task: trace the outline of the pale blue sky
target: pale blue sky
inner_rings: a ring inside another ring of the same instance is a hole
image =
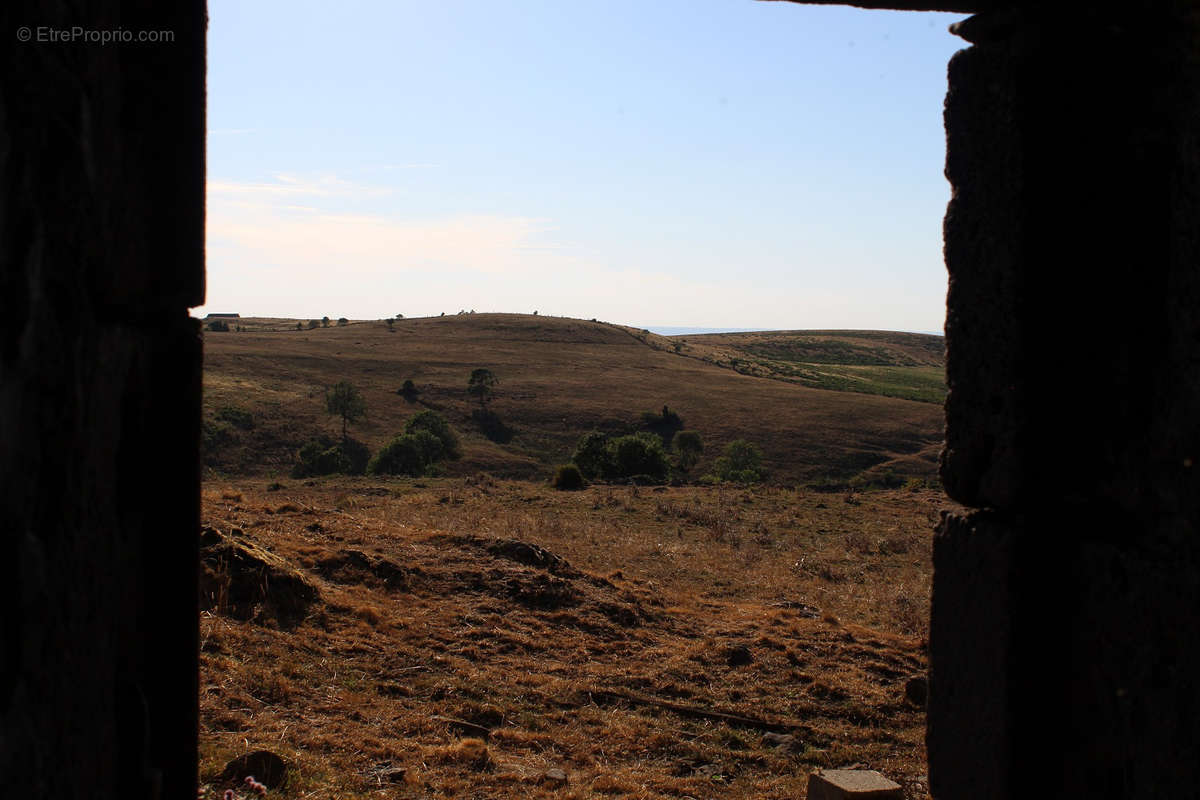
[[[945,143],[941,117],[947,60],[963,43],[945,30],[959,15],[887,12],[735,0],[482,0],[325,3],[209,0],[208,303],[199,310],[271,316],[371,318],[476,311],[529,311],[651,326],[940,330],[944,315],[945,275],[941,254],[941,221],[950,190],[942,175]]]

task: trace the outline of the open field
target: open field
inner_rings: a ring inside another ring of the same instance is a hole
[[[661,337],[672,351],[745,374],[787,381],[814,388],[873,394],[939,404],[945,399],[943,337],[922,334],[880,331],[828,331],[812,330],[709,334],[678,337]]]
[[[593,429],[616,434],[637,431],[641,414],[667,405],[704,436],[707,451],[691,476],[703,475],[726,442],[743,437],[761,446],[774,483],[789,484],[871,478],[889,471],[900,477],[934,478],[943,416],[937,404],[833,389],[879,389],[929,400],[941,378],[937,359],[938,337],[897,340],[904,335],[855,333],[851,343],[840,333],[743,334],[689,337],[676,354],[674,340],[607,323],[511,314],[480,314],[396,321],[392,329],[378,321],[299,331],[294,320],[237,320],[244,332],[205,333],[205,460],[213,475],[287,476],[301,443],[319,433],[333,433],[339,426],[324,413],[324,388],[345,379],[360,388],[368,405],[368,417],[350,430],[375,451],[401,430],[407,417],[427,406],[443,413],[464,439],[464,459],[445,466],[451,476],[479,473],[545,480],[555,464],[567,461],[580,437]],[[475,405],[465,391],[468,375],[476,366],[491,369],[501,381],[490,407],[511,430],[511,438],[487,438],[470,417]],[[818,345],[798,345],[799,339],[824,341],[825,355],[843,362],[810,366]],[[739,360],[761,350],[762,376],[751,375]],[[396,393],[406,379],[421,391],[413,403]],[[787,374],[787,370],[820,373],[813,379]],[[243,413],[250,416],[246,426],[229,424]]]
[[[908,798],[925,798],[922,709],[905,699],[904,682],[924,670],[931,527],[947,500],[930,490],[830,493],[785,488],[597,487],[558,493],[540,484],[476,476],[417,480],[350,478],[271,484],[268,478],[209,479],[202,492],[206,542],[232,542],[272,567],[270,580],[220,548],[206,550],[207,609],[201,620],[202,777],[218,797],[224,762],[247,751],[267,748],[294,762],[293,777],[275,796],[302,798],[475,797],[803,798],[807,773],[818,766],[866,765],[903,783]],[[543,780],[547,769],[563,769],[570,783],[556,790]],[[762,738],[768,732],[792,734],[796,742],[776,748]]]

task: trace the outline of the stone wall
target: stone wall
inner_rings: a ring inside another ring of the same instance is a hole
[[[936,537],[931,642],[929,746],[931,788],[936,798],[1062,797],[1115,798],[1190,796],[1200,784],[1200,707],[1195,679],[1200,667],[1200,322],[1200,35],[1183,3],[1068,13],[1046,10],[979,15],[957,29],[974,44],[952,58],[946,107],[947,175],[954,189],[945,224],[945,255],[949,272],[947,437],[941,475],[950,496],[979,511],[945,517]]]
[[[97,1],[83,5],[22,0],[4,5],[0,78],[0,491],[0,523],[5,553],[0,565],[0,794],[24,798],[191,798],[196,792],[198,444],[201,355],[200,333],[187,308],[203,301],[205,4]],[[148,44],[37,40],[75,26],[91,30],[171,31],[175,42]],[[32,41],[20,41],[26,25]]]

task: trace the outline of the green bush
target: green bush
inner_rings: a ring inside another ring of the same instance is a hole
[[[566,464],[558,467],[552,479],[551,484],[553,488],[560,490],[579,490],[584,488],[585,484],[584,478],[579,468],[574,464]]]
[[[377,453],[368,465],[367,472],[372,475],[391,474],[407,475],[417,477],[424,474],[428,466],[422,441],[423,437],[415,434],[405,434],[396,437]],[[437,439],[426,431],[420,431],[427,437]]]
[[[351,438],[347,438],[335,445],[348,462],[348,467],[342,470],[345,474],[361,475],[365,473],[370,457],[370,451],[366,444]]]
[[[608,437],[600,432],[591,432],[583,437],[580,441],[571,460],[579,469],[585,479],[591,480],[608,475],[612,472],[612,457],[608,445]]]
[[[681,430],[674,436],[674,448],[676,452],[678,465],[682,470],[687,471],[697,463],[704,449],[702,437],[698,431],[690,430]]]
[[[250,430],[254,428],[254,421],[251,413],[242,409],[231,406],[225,406],[217,410],[214,416],[216,419],[229,424],[236,428],[243,430]]]
[[[414,434],[418,431],[426,431],[439,439],[442,445],[442,457],[450,459],[458,459],[462,455],[458,437],[441,414],[427,409],[417,413],[408,420],[405,427],[405,434]]]
[[[426,429],[419,429],[407,435],[412,437],[426,466],[433,464],[442,459],[445,453],[445,447],[442,440]]]
[[[334,442],[327,437],[323,436],[308,440],[298,451],[298,459],[293,469],[293,477],[304,477],[339,473],[348,471],[351,466],[350,460]]]
[[[411,379],[406,379],[397,393],[404,397],[407,402],[411,403],[415,402],[419,392],[414,383]]]
[[[319,436],[308,441],[299,449],[297,459],[292,471],[292,477],[305,477],[335,474],[363,474],[370,456],[367,446],[363,443],[349,438],[337,441],[325,436]]]
[[[669,477],[670,465],[661,440],[658,436],[645,432],[614,438],[610,438],[599,432],[593,432],[583,436],[571,460],[587,480],[603,479],[610,481],[623,481],[633,479],[640,483],[662,483]]]
[[[607,477],[618,479],[626,479],[636,476],[648,477],[651,482],[660,482],[668,478],[670,466],[660,438],[652,434],[639,433],[613,439],[608,443],[612,455],[611,472]]]
[[[726,445],[721,456],[714,462],[714,473],[720,480],[741,483],[755,483],[765,479],[766,471],[762,464],[762,452],[757,446],[743,439],[738,439]]]

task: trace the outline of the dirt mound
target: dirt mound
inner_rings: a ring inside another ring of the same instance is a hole
[[[648,606],[662,606],[661,600],[649,593],[619,588],[608,580],[576,569],[564,558],[541,546],[515,539],[499,539],[467,535],[438,534],[426,540],[441,551],[445,566],[460,564],[468,569],[451,569],[438,575],[430,571],[430,578],[445,582],[449,593],[477,592],[509,600],[536,612],[560,612],[545,615],[544,622],[575,628],[607,639],[620,638],[622,629],[637,627],[656,618]],[[491,568],[481,571],[481,564]]]
[[[228,535],[213,527],[205,527],[200,534],[200,598],[201,608],[243,620],[274,621],[282,628],[291,628],[303,619],[309,608],[319,598],[319,592],[303,575],[278,556],[246,538],[240,529],[232,528]]]
[[[380,587],[395,591],[408,589],[410,584],[410,571],[384,558],[371,556],[356,550],[342,550],[335,555],[317,562],[316,571],[325,579],[338,584],[360,584],[374,588]]]

